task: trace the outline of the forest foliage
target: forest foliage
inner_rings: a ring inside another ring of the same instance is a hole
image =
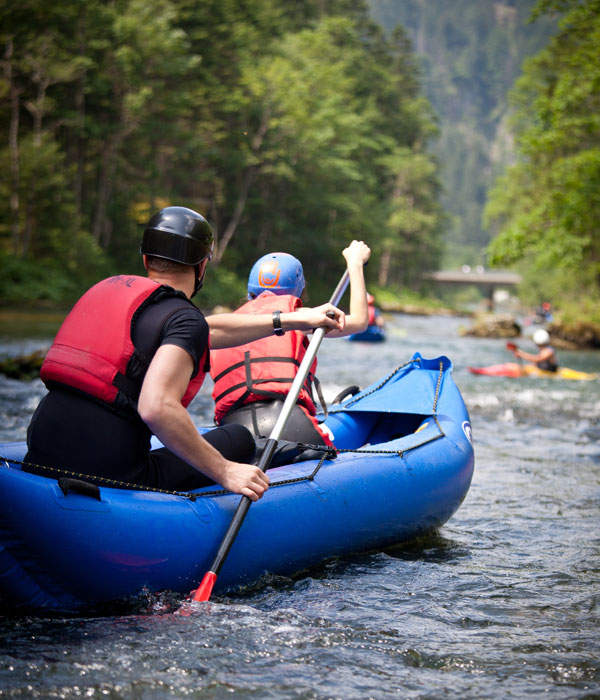
[[[492,263],[522,265],[532,288],[538,288],[564,305],[571,300],[586,300],[587,314],[599,322],[600,280],[600,65],[598,50],[600,43],[600,0],[540,0],[535,12],[563,12],[558,33],[540,53],[526,62],[523,73],[511,95],[518,160],[496,183],[486,208],[486,219],[497,233],[490,248]]]
[[[537,0],[401,0],[370,0],[371,14],[390,32],[399,24],[404,26],[414,45],[416,57],[422,67],[424,91],[439,116],[440,137],[433,145],[433,151],[440,163],[440,177],[443,188],[442,204],[452,217],[444,233],[445,252],[444,266],[457,267],[464,263],[487,265],[486,249],[492,234],[483,224],[482,217],[488,191],[495,179],[513,159],[513,137],[507,121],[511,110],[507,94],[520,74],[524,58],[535,54],[545,46],[556,27],[555,16],[541,14],[533,24],[530,19]]]
[[[315,296],[335,284],[343,267],[342,248],[355,237],[367,241],[375,252],[367,274],[371,284],[419,286],[423,272],[437,268],[442,252],[441,236],[446,220],[440,204],[439,168],[427,149],[437,132],[433,110],[421,91],[419,72],[408,37],[400,27],[389,36],[371,20],[364,0],[203,0],[86,0],[85,4],[64,0],[22,0],[0,8],[0,134],[0,300],[11,303],[32,300],[66,301],[102,276],[117,271],[142,272],[138,245],[143,225],[155,210],[169,204],[185,205],[204,213],[214,229],[217,245],[203,302],[232,301],[255,258],[269,250],[286,250],[301,258]]]
[[[414,42],[416,59],[423,65],[423,87],[440,117],[441,137],[434,148],[441,165],[440,177],[445,190],[443,202],[454,219],[444,236],[446,264],[463,262],[517,268],[525,280],[518,290],[521,300],[535,304],[551,299],[563,317],[576,316],[600,323],[600,89],[600,0],[496,0],[492,2],[429,0],[370,0],[373,15],[389,30],[401,22]]]

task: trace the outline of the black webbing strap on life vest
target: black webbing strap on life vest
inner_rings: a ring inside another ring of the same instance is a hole
[[[113,379],[112,384],[116,387],[128,397],[137,404],[141,390],[141,385],[130,377],[118,371]]]
[[[316,392],[320,403],[322,408],[323,420],[319,419],[319,422],[323,422],[327,418],[329,413],[328,408],[321,389],[321,384],[316,375],[313,375],[313,381]]]
[[[245,351],[243,360],[224,370],[214,378],[215,383],[232,371],[241,367],[245,367],[245,381],[232,386],[227,389],[215,398],[215,404],[232,392],[245,387],[245,392],[238,398],[229,410],[234,410],[244,404],[249,396],[255,395],[270,399],[280,399],[283,392],[268,391],[259,388],[259,384],[272,383],[292,384],[294,377],[256,379],[252,378],[251,369],[253,364],[269,362],[284,363],[290,363],[299,368],[300,364],[296,359],[277,356],[269,356],[257,358],[252,358],[249,351]],[[316,378],[309,371],[304,387],[308,394],[312,397],[312,383]]]

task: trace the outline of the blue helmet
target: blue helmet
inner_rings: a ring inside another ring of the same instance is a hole
[[[289,294],[300,297],[305,286],[302,264],[298,259],[287,253],[276,252],[265,255],[256,261],[250,272],[248,283],[248,299],[254,299],[263,292],[268,290],[278,295]]]

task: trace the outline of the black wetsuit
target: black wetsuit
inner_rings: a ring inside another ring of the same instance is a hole
[[[74,472],[169,490],[188,490],[212,484],[211,480],[165,448],[150,451],[151,432],[136,412],[133,416],[119,412],[95,399],[64,386],[51,386],[35,412],[28,430],[28,452],[25,462],[64,469]],[[208,344],[208,325],[202,313],[184,299],[170,296],[144,308],[139,315],[132,331],[132,340],[137,350],[150,360],[161,345],[172,344],[183,348],[194,359],[194,375],[209,368],[209,355],[206,354],[206,368],[198,367]],[[249,463],[254,453],[255,444],[251,434],[241,426],[224,426],[204,434],[205,438],[229,460]],[[57,476],[46,470],[38,470],[45,476]],[[39,471],[29,466],[27,471]]]

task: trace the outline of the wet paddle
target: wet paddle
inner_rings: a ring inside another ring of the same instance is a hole
[[[325,328],[317,328],[314,333],[283,406],[280,414],[265,445],[264,449],[257,466],[264,472],[268,469],[282,434],[316,354],[325,333]],[[209,600],[220,570],[233,544],[252,502],[249,497],[243,496],[238,505],[228,529],[224,536],[211,566],[199,586],[190,597],[192,601],[200,602]],[[331,305],[337,306],[349,283],[349,277],[347,269],[339,282],[330,300]]]

